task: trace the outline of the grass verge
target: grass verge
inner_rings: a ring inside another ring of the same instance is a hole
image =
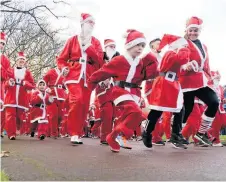
[[[1,170],[0,182],[1,181],[9,181],[9,177],[5,174],[5,172]]]

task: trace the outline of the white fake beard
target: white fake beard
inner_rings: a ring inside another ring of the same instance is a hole
[[[84,23],[81,28],[82,29],[81,34],[83,37],[88,37],[92,35],[93,30],[93,26],[89,23]]]
[[[219,80],[213,80],[213,82],[215,86],[219,86]]]
[[[107,48],[105,50],[107,55],[109,59],[110,61],[115,54],[116,52],[116,50],[109,47],[105,47]]]

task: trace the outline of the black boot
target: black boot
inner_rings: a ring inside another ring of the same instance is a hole
[[[143,131],[142,135],[142,139],[144,144],[147,148],[152,148],[152,135],[151,134],[147,134],[146,131]]]
[[[170,138],[171,144],[172,144],[174,148],[181,149],[187,149],[187,147],[182,143],[184,143],[183,138],[179,137],[181,136],[174,133],[171,134],[171,140]]]

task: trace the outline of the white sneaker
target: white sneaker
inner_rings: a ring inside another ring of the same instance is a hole
[[[215,147],[223,147],[222,143],[213,143],[212,146]]]
[[[78,135],[75,135],[71,137],[71,143],[76,144],[83,144],[82,140],[81,142],[81,137],[80,139]]]

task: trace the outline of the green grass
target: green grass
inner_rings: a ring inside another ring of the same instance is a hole
[[[9,177],[5,174],[5,172],[1,170],[0,182],[1,181],[9,181]]]

